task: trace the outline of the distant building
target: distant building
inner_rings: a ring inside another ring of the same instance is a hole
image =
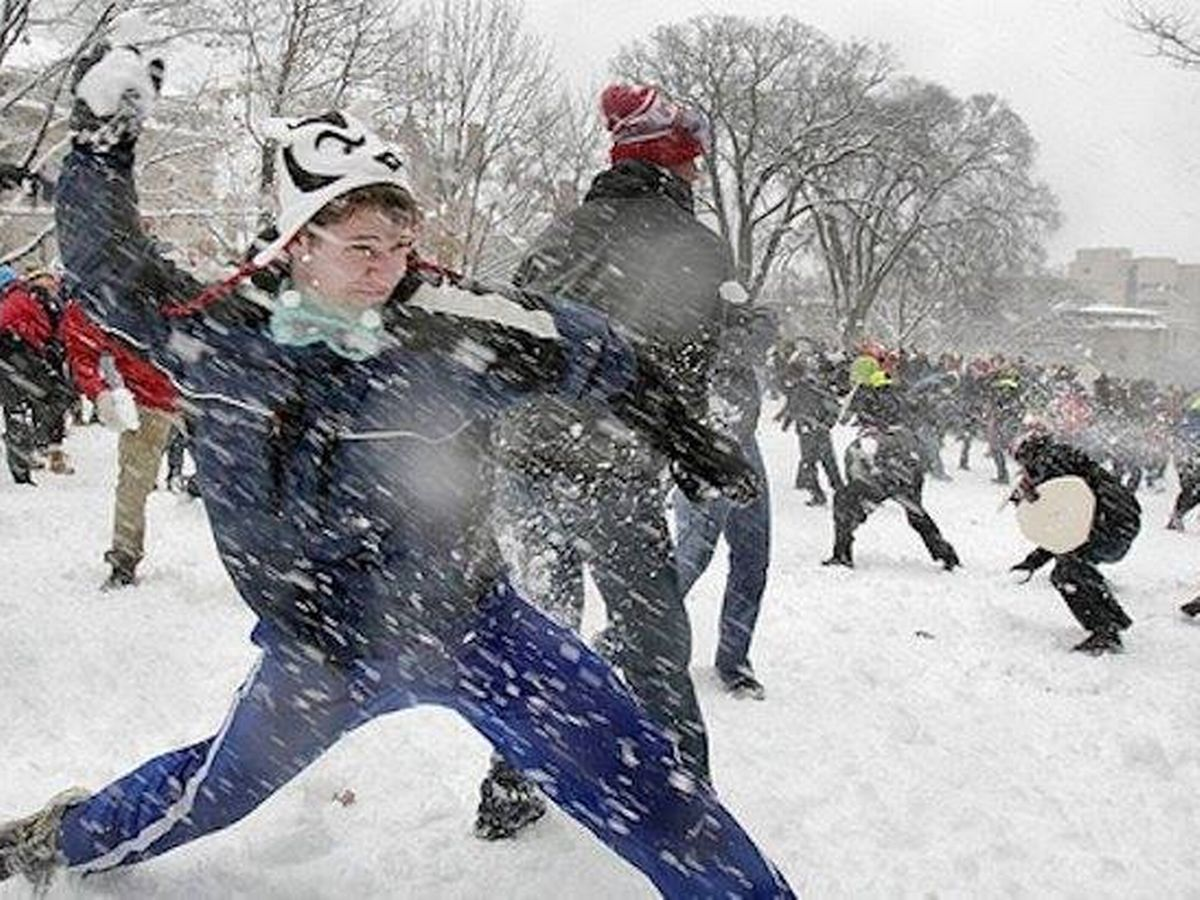
[[[1151,377],[1161,380],[1195,382],[1200,374],[1195,350],[1200,344],[1200,264],[1181,263],[1170,257],[1152,256],[1134,257],[1129,248],[1088,248],[1078,250],[1068,269],[1068,279],[1096,303],[1072,311],[1070,319],[1080,331],[1080,342],[1096,367],[1124,377]]]
[[[257,190],[241,197],[222,185],[226,169],[234,166],[241,132],[180,98],[163,97],[145,128],[138,151],[138,185],[143,219],[148,232],[193,269],[230,263],[247,244],[257,228]],[[18,191],[6,191],[0,198],[0,252],[26,251],[17,262],[20,267],[52,266],[58,254],[53,239],[53,205],[43,200],[35,203]],[[40,126],[51,98],[48,86],[13,104],[5,114],[5,140],[0,148],[0,161],[18,163]],[[69,110],[61,97],[40,147],[50,154],[42,173],[54,180],[62,157],[70,145],[67,124]],[[0,94],[12,92],[32,76],[32,72],[6,66],[0,70]]]

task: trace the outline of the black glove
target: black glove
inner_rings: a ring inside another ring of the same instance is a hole
[[[54,183],[37,172],[32,172],[21,166],[0,162],[0,190],[23,189],[30,199],[35,201],[39,199],[46,201],[52,199]]]
[[[136,46],[124,45],[114,46],[102,40],[90,48],[77,62],[72,78],[71,91],[73,102],[69,125],[75,143],[103,154],[119,146],[132,146],[158,99],[165,70],[164,60],[144,53]]]
[[[1010,568],[1010,572],[1022,572],[1029,573],[1018,582],[1024,584],[1029,581],[1034,573],[1052,559],[1053,555],[1050,551],[1039,547],[1032,551],[1027,557]]]
[[[668,459],[672,474],[681,490],[690,500],[701,501],[722,496],[740,504],[748,503],[758,496],[760,489],[759,477],[743,456],[736,441],[707,427],[690,414],[676,395],[667,385],[661,373],[643,354],[638,354],[638,378],[629,389],[608,402],[616,416]]]

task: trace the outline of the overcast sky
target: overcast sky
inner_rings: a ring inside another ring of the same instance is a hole
[[[580,87],[604,83],[608,61],[624,43],[647,34],[658,25],[705,13],[730,13],[753,17],[789,14],[837,39],[860,38],[890,44],[906,72],[941,83],[958,93],[993,92],[1005,98],[1026,121],[1040,144],[1039,171],[1060,199],[1066,223],[1050,243],[1051,262],[1064,262],[1081,246],[1128,246],[1138,255],[1163,255],[1200,263],[1200,72],[1186,73],[1148,56],[1145,46],[1119,22],[1120,0],[777,0],[525,0],[528,24],[551,41],[560,67]]]

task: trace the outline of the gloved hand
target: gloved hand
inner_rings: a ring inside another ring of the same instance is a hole
[[[1032,578],[1033,574],[1053,558],[1053,554],[1049,551],[1039,547],[1034,550],[1024,559],[1011,567],[1009,571],[1017,574],[1016,582],[1020,584],[1026,583]]]
[[[1021,563],[1011,566],[1009,570],[1013,577],[1012,579],[1014,584],[1025,584],[1031,580],[1035,570]]]
[[[643,354],[638,354],[636,382],[623,393],[610,399],[609,406],[617,417],[668,459],[672,474],[681,490],[690,500],[701,501],[723,496],[741,505],[752,501],[760,491],[759,477],[743,456],[736,441],[707,427],[690,414],[657,369]]]
[[[677,435],[668,452],[672,477],[686,497],[694,503],[723,497],[739,504],[747,504],[757,497],[761,489],[758,475],[745,459],[736,443],[724,436],[695,422],[692,427],[686,428]]]
[[[151,113],[160,93],[165,67],[163,59],[142,50],[134,43],[136,30],[130,21],[116,22],[112,41],[103,40],[92,46],[77,62],[72,78],[71,91],[73,102],[69,125],[75,143],[103,153],[121,145],[131,145],[137,138],[145,121]]]
[[[1036,502],[1041,498],[1036,486],[1028,475],[1023,474],[1018,481],[1017,485],[1013,490],[1009,497],[1009,501],[1016,505],[1022,502]]]
[[[140,419],[135,400],[127,388],[121,387],[101,391],[94,400],[97,416],[102,424],[109,429],[117,432],[137,430],[140,426]]]

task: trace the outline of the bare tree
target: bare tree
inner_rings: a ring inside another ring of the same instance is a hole
[[[200,4],[189,4],[177,11],[176,22],[195,33],[219,33],[223,42],[233,47],[237,56],[237,75],[221,96],[232,118],[239,121],[259,146],[260,167],[259,190],[264,206],[274,181],[274,146],[257,136],[256,123],[269,117],[345,106],[377,83],[395,43],[398,0],[209,0]]]
[[[422,7],[404,35],[405,52],[395,56],[388,74],[388,103],[385,114],[409,146],[414,164],[416,186],[426,203],[426,232],[440,261],[470,271],[478,265],[490,240],[507,232],[529,228],[520,191],[548,174],[553,165],[535,151],[571,112],[546,87],[555,83],[546,48],[524,28],[520,5],[506,0],[433,0]]]
[[[1031,176],[1036,145],[1020,117],[994,96],[980,94],[962,101],[938,86],[906,78],[874,102],[876,122],[872,146],[827,171],[823,180],[806,182],[801,191],[813,208],[813,220],[833,302],[848,343],[860,335],[870,313],[907,258],[911,265],[918,246],[928,270],[933,264],[944,280],[954,254],[960,263],[970,257],[962,238],[969,229],[993,238],[995,248],[1013,264],[1035,260],[1043,233],[1058,224],[1054,196]]]
[[[1125,13],[1125,21],[1131,29],[1145,38],[1151,45],[1155,54],[1183,68],[1192,69],[1200,68],[1200,26],[1197,22],[1197,14],[1195,10],[1185,12],[1174,9],[1166,9],[1136,0],[1128,0]]]
[[[31,0],[1,0],[0,5],[0,63],[2,65],[8,53],[23,37],[28,26],[30,14]]]
[[[496,182],[504,188],[495,196],[501,205],[496,209],[495,225],[472,269],[479,277],[506,280],[528,250],[529,242],[555,217],[564,215],[580,203],[591,178],[600,166],[605,142],[592,92],[575,96],[564,89],[537,105],[518,152],[503,154]]]
[[[117,11],[116,3],[101,4],[84,0],[60,7],[41,6],[42,17],[34,18],[32,4],[18,0],[4,0],[0,6],[0,64],[9,58],[9,51],[27,38],[53,35],[62,49],[49,62],[26,68],[9,66],[0,71],[0,113],[6,128],[0,143],[0,191],[23,186],[32,207],[47,198],[52,184],[46,172],[51,157],[65,145],[66,93],[68,78],[78,58],[111,21]],[[38,251],[53,233],[49,209],[22,209],[9,206],[0,210],[0,225],[4,238],[0,240],[0,258],[11,262]],[[12,194],[0,194],[9,202]]]
[[[884,82],[890,65],[885,52],[859,43],[836,45],[816,30],[790,17],[754,21],[734,16],[704,16],[656,30],[647,43],[638,42],[622,51],[613,67],[620,76],[659,85],[677,98],[703,109],[714,125],[715,151],[709,165],[707,184],[717,226],[733,252],[740,279],[754,298],[759,295],[777,259],[804,238],[804,219],[811,209],[800,188],[871,143],[872,137],[862,126],[866,100]]]

